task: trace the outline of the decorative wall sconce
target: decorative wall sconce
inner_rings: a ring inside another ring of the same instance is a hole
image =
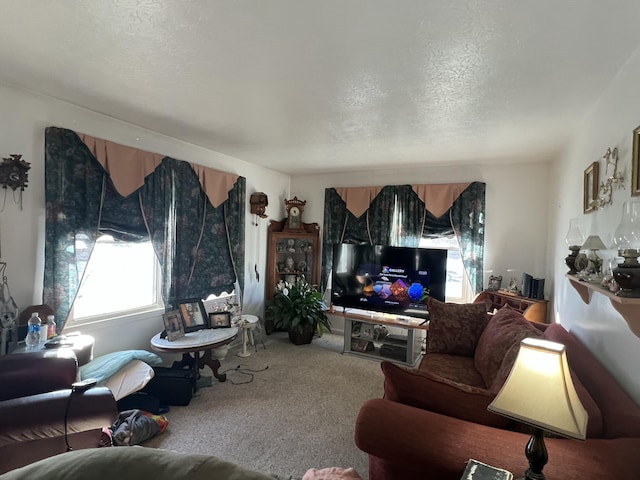
[[[267,218],[267,215],[265,214],[266,208],[268,205],[268,198],[266,194],[262,192],[253,192],[250,197],[250,213],[258,216],[261,218]]]
[[[605,168],[604,172],[606,177],[604,181],[600,183],[597,196],[594,200],[594,208],[602,208],[608,205],[612,204],[612,192],[614,184],[619,188],[624,188],[622,175],[617,171],[618,155],[618,151],[617,147],[612,148],[614,149],[608,148],[602,158],[605,160]]]

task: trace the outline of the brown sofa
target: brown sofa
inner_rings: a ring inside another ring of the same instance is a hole
[[[581,343],[561,326],[529,323],[515,310],[505,307],[492,316],[487,316],[482,306],[439,304],[430,306],[431,320],[427,352],[416,369],[381,362],[385,377],[384,398],[368,400],[362,407],[356,423],[355,440],[358,447],[370,455],[370,480],[460,479],[467,461],[471,458],[511,471],[518,478],[529,467],[523,451],[530,436],[527,427],[486,410],[504,382],[513,364],[522,339],[530,336],[541,337],[564,344],[576,390],[589,415],[587,439],[583,441],[561,438],[546,438],[549,460],[544,469],[547,479],[640,479],[640,409]]]
[[[75,353],[70,349],[58,349],[6,355],[0,358],[0,474],[31,463],[67,451],[67,442],[73,450],[100,446],[102,435],[102,428],[111,426],[118,414],[116,403],[109,389],[102,387],[95,387],[83,392],[72,393],[71,386],[76,380],[78,367]],[[67,436],[65,441],[65,415]]]

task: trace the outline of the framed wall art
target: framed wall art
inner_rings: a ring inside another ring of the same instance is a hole
[[[209,319],[203,303],[201,299],[193,298],[191,299],[180,300],[178,303],[178,309],[181,314],[185,332],[189,332],[209,328]]]
[[[599,184],[599,162],[595,161],[584,172],[584,189],[583,212],[586,213],[596,210],[596,200],[598,196]]]
[[[640,196],[640,126],[633,130],[632,164],[631,194],[631,196]]]

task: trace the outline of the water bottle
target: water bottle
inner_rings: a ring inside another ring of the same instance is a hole
[[[32,315],[28,321],[28,332],[25,341],[27,347],[32,348],[36,347],[40,343],[40,338],[41,320],[37,312],[33,312]]]
[[[55,319],[54,315],[48,315],[47,318],[47,324],[46,339],[50,339],[56,336],[56,328]]]

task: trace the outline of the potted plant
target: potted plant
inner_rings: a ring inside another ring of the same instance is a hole
[[[322,300],[322,294],[303,277],[299,275],[293,283],[281,281],[277,284],[274,297],[266,302],[266,317],[272,320],[276,328],[288,331],[290,341],[297,345],[312,343],[313,336],[316,331],[321,335],[324,329],[331,331],[329,320],[326,314],[326,308]]]

